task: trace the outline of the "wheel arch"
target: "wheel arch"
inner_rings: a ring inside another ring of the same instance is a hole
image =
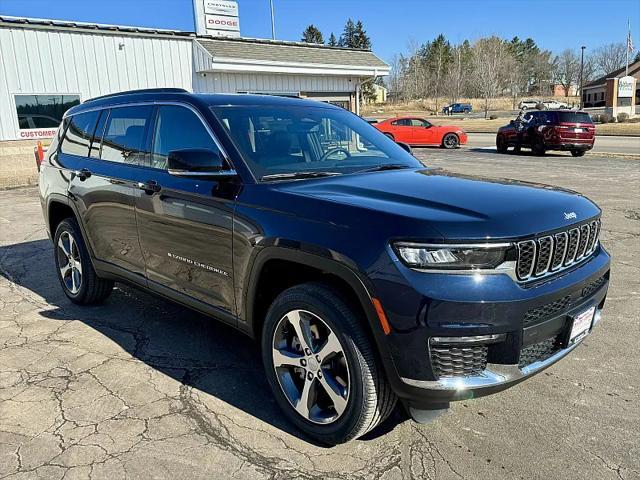
[[[337,290],[359,309],[365,320],[365,329],[375,343],[383,362],[387,367],[392,364],[390,356],[382,328],[372,301],[372,286],[350,267],[334,259],[294,249],[279,247],[266,247],[255,257],[243,300],[248,334],[254,338],[259,338],[267,309],[278,294],[293,285],[309,281],[320,281],[328,284]],[[274,266],[285,266],[290,268],[289,272],[295,272],[291,278],[287,276],[285,281],[272,283],[267,281],[277,277],[269,275],[276,273],[283,274],[282,270],[269,270]],[[265,291],[260,290],[269,285]]]

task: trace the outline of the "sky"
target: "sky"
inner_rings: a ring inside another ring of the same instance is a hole
[[[396,53],[408,52],[409,42],[423,43],[442,33],[453,43],[493,34],[509,38],[517,35],[521,38],[532,37],[541,47],[558,53],[566,48],[579,49],[582,44],[589,50],[606,43],[626,41],[628,19],[630,19],[636,54],[640,46],[640,0],[372,0],[274,0],[276,22],[276,38],[283,40],[300,40],[301,33],[307,25],[314,24],[323,32],[326,41],[332,31],[338,37],[349,17],[362,20],[373,43],[373,51],[384,60],[389,62]],[[7,15],[174,29],[194,31],[192,0],[0,0],[0,15]],[[248,37],[271,38],[269,0],[238,0],[241,35]]]

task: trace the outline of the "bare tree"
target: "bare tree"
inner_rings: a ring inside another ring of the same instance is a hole
[[[488,118],[489,100],[496,97],[505,86],[507,77],[505,69],[505,61],[510,55],[508,49],[503,40],[495,36],[479,39],[473,46],[472,64],[473,68],[472,80],[480,95],[484,100],[484,117]]]
[[[595,50],[591,56],[591,58],[594,62],[599,74],[604,75],[608,74],[624,66],[626,58],[626,47],[625,43],[620,42],[618,43],[612,43],[604,45]]]
[[[580,60],[577,54],[572,49],[565,49],[560,55],[556,56],[553,63],[554,65],[554,76],[555,82],[561,85],[564,90],[565,97],[568,97],[572,85],[576,85],[580,74]]]

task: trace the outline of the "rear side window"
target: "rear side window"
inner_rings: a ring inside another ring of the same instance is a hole
[[[155,129],[151,160],[151,166],[155,168],[166,169],[168,153],[174,150],[195,148],[208,149],[218,152],[218,148],[202,122],[192,111],[183,106],[159,106]]]
[[[589,114],[585,112],[579,112],[570,111],[566,112],[557,112],[558,118],[558,123],[583,123],[592,124],[593,122]]]
[[[136,106],[111,109],[105,126],[101,144],[101,159],[116,162],[141,165],[145,164],[145,156],[146,152],[145,145],[146,134],[153,109],[153,106]]]
[[[98,110],[74,115],[69,119],[68,124],[61,146],[61,153],[82,156],[88,156],[89,148],[99,114]]]

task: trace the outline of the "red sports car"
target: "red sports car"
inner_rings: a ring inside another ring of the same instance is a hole
[[[396,117],[372,125],[395,141],[404,143],[414,146],[441,146],[449,149],[458,147],[462,144],[466,144],[467,140],[467,134],[460,127],[454,126],[443,126],[435,125],[424,119],[413,117]]]

